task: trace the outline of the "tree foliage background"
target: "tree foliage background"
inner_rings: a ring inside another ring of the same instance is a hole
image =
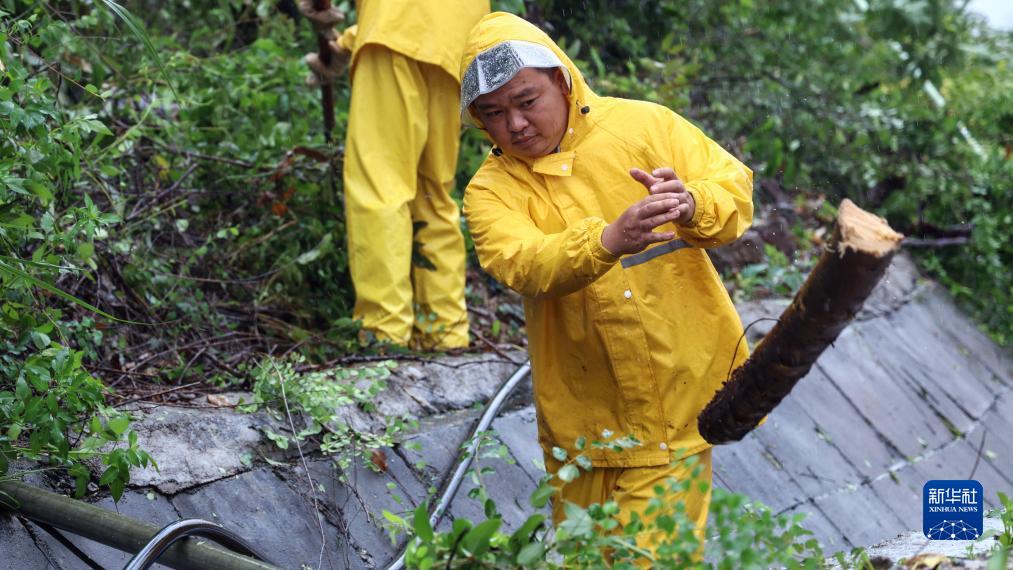
[[[323,135],[319,91],[306,86],[302,55],[316,49],[313,33],[290,1],[235,0],[133,1],[121,6],[110,0],[0,1],[0,473],[11,458],[46,458],[73,465],[83,443],[123,441],[119,455],[106,455],[106,484],[122,481],[129,467],[145,463],[114,405],[128,399],[111,391],[198,381],[212,387],[248,382],[257,354],[299,352],[323,362],[358,350],[344,240],[340,167],[348,94],[347,78],[336,85],[338,123],[330,145]],[[803,270],[835,202],[846,196],[886,217],[899,230],[928,237],[973,226],[966,245],[915,251],[921,266],[943,283],[997,341],[1006,345],[1013,334],[1010,259],[1013,107],[1010,34],[990,30],[953,0],[814,0],[803,5],[785,0],[581,0],[498,0],[493,6],[525,15],[560,41],[600,94],[650,99],[665,104],[692,120],[755,169],[757,210],[788,212],[798,249],[785,253],[769,247],[764,267],[734,268],[728,280],[741,286],[749,276],[777,280],[783,294],[798,285],[768,268]],[[465,132],[458,177],[462,187],[489,149],[480,132]],[[922,87],[930,79],[948,101],[945,109],[936,108]],[[958,132],[963,123],[982,146],[979,154]],[[473,280],[469,300],[479,300]]]

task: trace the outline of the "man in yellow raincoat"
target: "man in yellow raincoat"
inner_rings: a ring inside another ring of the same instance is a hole
[[[497,12],[483,18],[469,34],[462,63],[462,117],[483,128],[496,145],[466,189],[464,210],[481,265],[497,279],[524,296],[540,443],[550,473],[563,466],[551,451],[561,447],[572,462],[578,438],[599,439],[610,433],[634,436],[642,445],[625,451],[584,448],[595,469],[563,487],[553,510],[559,523],[563,500],[585,505],[613,499],[619,503],[621,520],[645,509],[656,485],[687,473],[673,461],[677,450],[697,456],[707,483],[711,477],[710,447],[697,432],[697,415],[721,385],[729,369],[746,359],[747,348],[737,346],[742,329],[737,313],[704,248],[732,242],[746,230],[752,219],[752,172],[693,125],[669,109],[650,103],[597,96],[590,90],[579,71],[548,35],[516,16]],[[681,497],[702,535],[711,493],[693,487]]]
[[[460,131],[458,66],[467,32],[489,9],[489,0],[356,0],[358,24],[341,36],[338,45],[353,52],[350,69],[352,90],[345,152],[344,181],[350,269],[356,292],[355,317],[362,320],[364,331],[379,340],[426,349],[447,349],[468,346],[468,319],[464,296],[466,258],[458,207],[450,195],[454,183]]]

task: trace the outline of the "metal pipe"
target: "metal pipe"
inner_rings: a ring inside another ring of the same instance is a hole
[[[487,430],[497,415],[503,404],[519,383],[530,371],[530,361],[527,361],[517,369],[513,375],[502,385],[487,406],[471,435],[470,442],[467,452],[459,457],[459,463],[448,485],[441,496],[439,501],[430,516],[430,524],[434,529],[461,485],[478,450],[478,442],[475,436],[480,432]],[[400,570],[404,568],[404,562],[407,546],[398,558],[388,566],[386,570]]]
[[[162,554],[173,545],[189,536],[198,536],[211,539],[235,552],[264,561],[268,561],[266,557],[259,552],[242,538],[218,524],[199,519],[183,519],[167,525],[152,538],[128,563],[123,570],[146,570],[159,559]]]
[[[47,491],[16,481],[2,481],[0,485],[0,495],[5,495],[11,499],[0,501],[0,508],[10,509],[28,518],[72,533],[131,554],[138,552],[159,532],[159,528],[69,497]],[[163,565],[179,569],[238,570],[277,570],[276,566],[234,553],[217,546],[190,540],[175,544],[166,550],[158,562]]]

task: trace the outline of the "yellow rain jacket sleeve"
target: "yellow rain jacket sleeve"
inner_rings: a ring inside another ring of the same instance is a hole
[[[524,296],[540,444],[547,453],[556,445],[573,453],[577,438],[601,439],[603,432],[636,437],[643,445],[620,453],[605,449],[584,450],[596,466],[641,467],[668,464],[675,449],[693,455],[710,447],[697,432],[696,417],[724,381],[729,366],[737,366],[748,356],[746,347],[737,343],[743,327],[721,280],[703,248],[730,242],[747,230],[752,218],[752,172],[677,113],[656,104],[597,96],[589,89],[578,69],[546,34],[516,16],[496,12],[483,18],[470,33],[461,70],[482,52],[505,40],[523,40],[549,46],[567,67],[572,78],[568,125],[558,152],[532,159],[491,152],[466,189],[464,210],[480,263],[492,276]],[[601,244],[602,229],[648,192],[627,173],[633,166],[648,170],[670,165],[697,201],[691,224],[665,226],[694,247],[681,249],[625,270]]]
[[[671,145],[667,152],[682,168],[676,170],[695,202],[695,212],[691,221],[679,230],[680,237],[694,246],[708,247],[726,244],[740,237],[750,225],[752,217],[752,172],[715,142],[707,137],[696,127],[675,113],[665,109],[667,131],[658,134]]]
[[[477,246],[481,253],[483,267],[507,286],[527,297],[556,296],[572,293],[590,284],[611,268],[618,259],[602,246],[600,236],[606,225],[606,221],[596,217],[587,218],[559,232],[547,233],[541,229],[527,216],[503,205],[510,201],[509,197],[496,196],[491,188],[484,188],[481,181],[476,178],[468,188],[472,190],[469,196],[470,223],[479,232],[472,232]]]
[[[401,0],[356,0],[357,22],[358,26],[352,64],[353,72],[357,61],[356,55],[362,47],[371,44],[378,44],[416,60],[438,66],[455,78],[459,80],[460,48],[464,43],[471,25],[490,12],[489,0],[443,0],[437,1]]]

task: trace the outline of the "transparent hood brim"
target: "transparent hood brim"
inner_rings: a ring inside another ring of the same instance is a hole
[[[471,117],[468,109],[478,97],[495,91],[513,79],[520,70],[526,68],[562,68],[568,87],[572,89],[572,80],[568,69],[554,52],[546,46],[531,42],[519,40],[509,40],[500,43],[478,54],[465,71],[461,84],[461,118],[466,123],[471,123]]]

